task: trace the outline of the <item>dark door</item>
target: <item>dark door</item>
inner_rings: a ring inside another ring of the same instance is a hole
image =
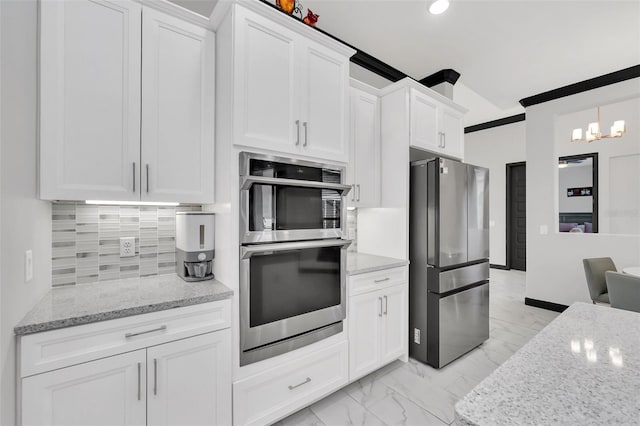
[[[514,163],[507,165],[507,266],[517,270],[526,271],[526,163]]]

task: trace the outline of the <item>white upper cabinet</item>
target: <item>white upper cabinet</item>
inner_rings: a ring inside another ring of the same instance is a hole
[[[306,110],[302,127],[302,147],[305,154],[318,158],[347,161],[348,155],[348,114],[349,102],[348,59],[318,44],[311,43],[304,45],[303,62],[303,74],[301,99],[302,111]]]
[[[214,154],[214,33],[152,9],[143,9],[142,89],[142,143],[141,147],[142,185],[142,201],[169,201],[189,203],[213,203],[214,174],[213,170]]]
[[[233,113],[233,144],[287,154],[295,154],[319,159],[348,162],[348,113],[349,55],[354,52],[342,46],[337,51],[308,37],[307,31],[316,32],[276,12],[275,19],[268,8],[261,14],[247,8],[263,8],[264,5],[248,3],[246,7],[235,4],[229,17],[234,23],[223,22],[218,34],[219,50],[230,55],[218,61],[232,61],[233,69],[227,73],[223,71],[219,86],[231,85],[232,89],[223,95],[222,104],[231,106]],[[326,37],[317,32],[313,37]],[[330,44],[339,44],[330,39]],[[284,21],[274,22],[282,17]]]
[[[410,145],[430,151],[439,150],[441,143],[439,138],[438,119],[438,103],[430,97],[412,88],[411,93],[410,107],[411,115],[411,136]]]
[[[213,203],[214,117],[214,33],[131,1],[77,0],[75,1],[41,1],[40,26],[40,198],[51,200],[67,200],[162,201],[204,203]]]
[[[360,207],[378,207],[380,203],[380,138],[379,101],[378,96],[352,86],[350,96],[351,107],[350,116],[350,139],[351,153],[349,165],[349,183],[353,187],[348,197],[349,206]]]
[[[298,92],[298,82],[300,74],[297,68],[295,41],[300,36],[284,28],[276,27],[269,19],[238,7],[237,14],[236,45],[239,49],[236,63],[237,77],[233,102],[234,108],[236,144],[258,147],[265,147],[278,151],[290,152],[299,140],[299,127],[301,123]]]
[[[441,115],[440,121],[441,127],[442,149],[451,156],[462,159],[464,156],[464,115],[458,111],[444,107],[440,109]]]
[[[410,138],[410,146],[435,153],[463,160],[464,154],[464,144],[463,140],[464,128],[463,118],[465,114],[462,109],[435,92],[429,93],[427,88],[411,88],[409,90]]]
[[[140,199],[140,133],[141,7],[138,2],[80,1],[42,1],[40,7],[40,197],[44,199],[76,200],[97,199],[132,201]]]

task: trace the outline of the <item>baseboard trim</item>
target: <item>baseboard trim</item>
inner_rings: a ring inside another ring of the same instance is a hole
[[[562,312],[568,308],[569,306],[541,300],[525,297],[525,305],[536,307],[553,311],[558,312]]]
[[[494,264],[489,264],[490,268],[504,270],[510,270],[510,268],[504,265]]]

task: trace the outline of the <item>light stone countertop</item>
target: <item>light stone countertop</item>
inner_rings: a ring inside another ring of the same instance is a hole
[[[640,388],[640,313],[626,311],[584,303],[574,303],[460,401],[455,406],[457,425],[637,425],[640,418],[640,398],[637,393]]]
[[[377,271],[397,267],[409,265],[409,261],[398,259],[356,252],[347,252],[347,275],[354,275]]]
[[[13,330],[16,335],[24,335],[78,325],[142,314],[225,299],[232,297],[233,291],[215,279],[197,282],[185,282],[175,274],[126,279],[52,288],[43,298],[18,324]]]

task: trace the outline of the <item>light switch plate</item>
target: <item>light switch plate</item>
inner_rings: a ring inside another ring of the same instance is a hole
[[[120,237],[120,257],[131,257],[135,256],[135,237]]]
[[[540,225],[540,235],[547,235],[548,233],[548,226],[546,225]]]
[[[414,328],[414,343],[419,344],[421,343],[420,329],[416,328]]]

